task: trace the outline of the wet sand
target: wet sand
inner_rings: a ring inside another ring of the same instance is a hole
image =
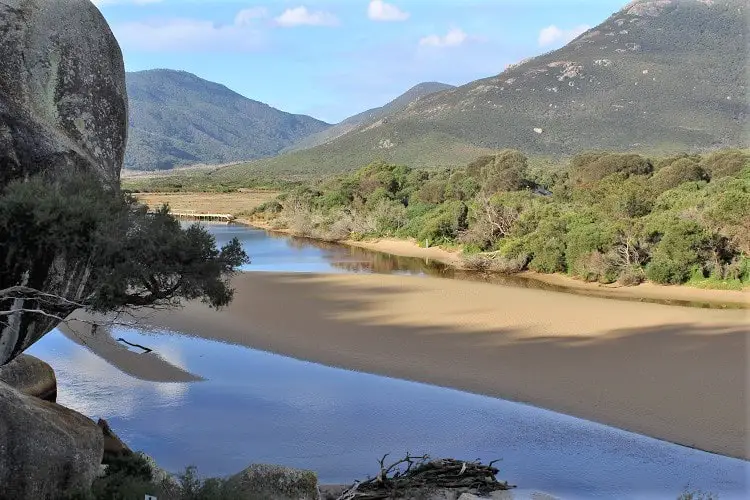
[[[335,275],[248,273],[235,277],[236,299],[227,309],[217,313],[196,302],[172,313],[155,313],[145,321],[151,325],[339,367],[424,382],[527,403],[704,450],[750,459],[748,402],[750,314],[747,310],[709,310],[630,302],[456,280],[386,275]]]

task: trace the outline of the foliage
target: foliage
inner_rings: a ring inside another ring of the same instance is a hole
[[[566,169],[548,160],[545,164],[553,170],[547,176],[538,165],[531,171],[527,157],[518,151],[505,150],[493,155],[483,155],[463,168],[418,170],[377,161],[356,172],[290,190],[275,203],[258,209],[261,216],[292,221],[286,226],[322,239],[338,239],[389,236],[414,239],[423,246],[464,244],[466,267],[482,271],[517,272],[526,269],[547,273],[563,272],[585,280],[636,285],[647,279],[661,284],[690,284],[703,287],[740,288],[750,284],[750,168],[743,168],[735,174],[712,179],[706,165],[731,164],[738,156],[733,152],[715,152],[708,155],[685,154],[651,158],[639,155],[598,152],[583,153],[573,157]],[[551,187],[551,194],[538,186]]]
[[[172,307],[184,300],[200,299],[214,307],[220,307],[229,303],[233,293],[228,280],[237,267],[248,260],[236,238],[218,250],[213,236],[197,224],[184,229],[165,207],[153,213],[119,190],[102,186],[95,178],[73,175],[61,181],[39,177],[11,183],[0,194],[0,259],[3,263],[0,273],[0,288],[22,285],[38,290],[46,290],[51,284],[50,280],[76,276],[88,276],[87,284],[75,304],[99,312],[106,312],[129,307]],[[64,316],[73,304],[68,304],[59,311],[49,311]]]

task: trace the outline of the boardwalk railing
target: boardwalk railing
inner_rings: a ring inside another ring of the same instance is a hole
[[[210,213],[202,213],[194,211],[172,211],[170,214],[179,219],[219,222],[224,222],[228,223],[233,221],[236,217],[230,214]]]

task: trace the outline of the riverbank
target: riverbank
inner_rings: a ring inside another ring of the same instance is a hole
[[[611,300],[457,280],[373,274],[343,275],[244,273],[235,277],[235,302],[219,313],[193,302],[180,311],[158,313],[148,318],[148,324],[203,338],[238,344],[333,366],[433,384],[523,402],[700,449],[748,459],[747,371],[749,338],[747,310],[706,310]]]
[[[599,297],[633,300],[672,301],[683,303],[703,303],[729,307],[750,309],[750,288],[742,291],[730,290],[701,289],[684,285],[666,286],[647,282],[634,286],[624,286],[617,284],[605,284],[585,282],[571,277],[559,274],[544,274],[531,271],[525,271],[514,276],[550,285],[564,291],[595,295]],[[426,259],[442,263],[455,269],[466,269],[459,250],[449,250],[439,247],[423,248],[413,241],[390,238],[381,238],[374,240],[357,241],[353,240],[343,240],[336,243],[399,256]],[[276,229],[261,221],[246,219],[238,219],[237,222],[269,231],[293,235],[290,230]]]

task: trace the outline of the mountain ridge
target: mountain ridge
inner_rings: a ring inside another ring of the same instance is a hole
[[[349,117],[328,129],[310,136],[283,151],[282,153],[312,148],[318,145],[326,143],[336,139],[361,126],[371,124],[393,113],[404,109],[429,95],[454,88],[455,86],[438,82],[423,82],[412,87],[402,94],[382,106],[369,109]]]
[[[203,79],[189,72],[166,69],[154,69],[138,72],[127,72],[126,79],[129,101],[129,138],[124,167],[136,170],[158,170],[199,163],[226,163],[272,156],[304,137],[331,127],[327,123],[305,115],[286,113],[261,102],[249,99],[221,84]]]
[[[654,152],[696,151],[729,146],[746,146],[748,106],[746,96],[747,39],[746,6],[742,0],[641,0],[631,3],[563,47],[510,66],[500,74],[424,97],[407,109],[389,115],[387,122],[355,129],[330,142],[305,151],[298,151],[241,167],[228,167],[217,172],[218,176],[242,176],[241,169],[279,171],[328,171],[356,168],[377,159],[416,166],[451,166],[468,162],[477,153],[515,147],[533,155],[567,155],[588,149]]]

